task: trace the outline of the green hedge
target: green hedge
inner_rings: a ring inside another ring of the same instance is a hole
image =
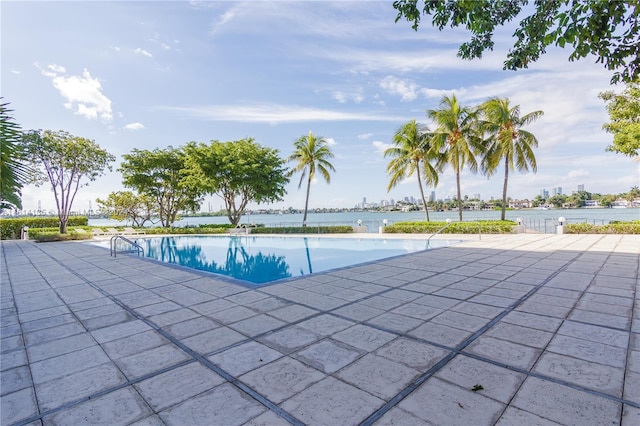
[[[324,234],[347,233],[352,233],[353,229],[352,226],[308,226],[306,227],[261,227],[251,228],[251,234]]]
[[[30,228],[59,228],[59,221],[57,217],[19,217],[17,218],[4,218],[0,220],[0,239],[19,239],[21,236],[21,230],[23,226],[27,226]],[[67,224],[69,227],[76,226],[88,226],[88,218],[85,216],[71,216]]]
[[[516,223],[512,221],[481,221],[477,222],[451,222],[449,226],[445,228],[440,232],[443,234],[478,234],[480,224],[480,232],[484,234],[498,234],[511,233]],[[436,232],[445,226],[447,222],[399,222],[388,226],[384,229],[385,233],[427,233],[431,234]]]
[[[631,221],[627,222],[615,222],[605,225],[594,225],[587,223],[582,223],[568,224],[564,226],[564,233],[571,234],[640,234],[640,221]]]
[[[29,229],[29,239],[39,242],[66,241],[75,240],[86,240],[92,238],[91,227],[69,227],[67,230],[67,234],[59,234],[59,228],[48,227],[50,228],[37,228]]]

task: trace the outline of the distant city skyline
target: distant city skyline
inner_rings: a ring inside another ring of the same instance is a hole
[[[493,96],[507,97],[525,113],[543,109],[545,116],[527,128],[538,137],[537,174],[510,173],[508,195],[514,199],[531,198],[543,188],[573,188],[585,183],[592,193],[617,193],[639,184],[639,162],[604,150],[613,140],[601,127],[609,119],[598,92],[623,89],[609,86],[611,74],[591,58],[569,63],[570,51],[552,47],[536,62],[517,72],[501,70],[510,44],[513,25],[495,32],[495,49],[480,60],[468,61],[455,57],[459,45],[469,37],[462,29],[440,31],[424,23],[416,33],[406,21],[395,22],[397,12],[390,2],[129,2],[9,2],[3,2],[1,18],[3,102],[9,102],[15,121],[25,129],[63,130],[95,141],[118,158],[113,171],[80,189],[72,209],[82,211],[113,191],[124,190],[118,162],[134,148],[150,150],[212,140],[228,141],[251,137],[263,146],[278,149],[284,159],[292,152],[294,140],[310,131],[326,138],[335,154],[331,183],[312,182],[309,207],[351,207],[362,200],[402,199],[408,194],[419,194],[415,175],[387,193],[389,178],[385,171],[389,160],[383,154],[398,127],[412,119],[430,127],[424,111],[438,107],[442,95],[454,93],[464,105],[476,105]],[[489,179],[465,168],[461,176],[462,194],[501,198],[503,177],[499,171]],[[24,209],[55,209],[55,201],[48,185],[24,187]],[[292,180],[283,201],[267,205],[250,204],[249,208],[304,208],[305,192]],[[438,187],[424,187],[425,195],[435,191],[443,198],[456,193],[455,175],[449,167],[441,176]],[[206,196],[201,209],[222,205],[218,197]]]

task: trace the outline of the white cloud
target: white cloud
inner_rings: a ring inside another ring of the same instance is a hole
[[[65,73],[66,71],[64,67],[55,64],[51,64],[46,67],[54,73]]]
[[[373,141],[372,144],[373,147],[375,152],[379,154],[383,155],[386,150],[392,146],[392,144],[385,143],[381,141]]]
[[[18,75],[21,74],[21,71],[13,69],[12,68],[11,73]]]
[[[398,95],[401,97],[401,101],[414,101],[417,97],[418,85],[408,79],[400,79],[390,75],[383,78],[379,83],[380,88],[393,95]]]
[[[134,123],[130,123],[124,126],[124,129],[129,130],[134,130],[132,131],[144,129],[145,127],[142,123],[136,122]]]
[[[75,114],[83,116],[89,119],[99,119],[104,122],[110,122],[113,118],[111,104],[111,100],[102,93],[102,87],[100,82],[97,78],[93,78],[87,69],[84,70],[81,76],[69,75],[58,75],[65,72],[65,68],[57,65],[49,65],[47,68],[52,71],[41,70],[42,74],[48,77],[52,78],[53,85],[67,101],[64,104],[65,108],[73,110]]]
[[[334,138],[325,138],[325,140],[329,146],[333,146],[337,144],[337,143]]]
[[[119,52],[121,50],[120,47],[116,46],[111,46],[111,49],[117,52]]]
[[[373,136],[373,133],[364,133],[366,134],[361,134],[357,135],[357,138],[361,140],[365,140],[371,138],[369,137]]]
[[[587,170],[583,169],[579,169],[575,170],[571,170],[568,174],[568,177],[571,178],[575,178],[579,177],[588,176],[589,174],[589,172]]]
[[[134,53],[142,55],[148,57],[152,57],[153,55],[149,52],[141,48],[136,48],[134,51]]]
[[[161,47],[166,50],[170,50],[171,49],[170,46],[165,43],[161,43]]]
[[[337,111],[292,105],[284,105],[265,103],[248,105],[216,105],[189,107],[179,107],[165,106],[158,109],[182,113],[192,117],[213,121],[246,122],[266,123],[275,124],[280,123],[342,121],[382,121],[399,122],[407,119],[406,117],[392,116],[370,111],[358,112],[349,112]]]
[[[332,98],[340,103],[345,103],[351,101],[357,104],[361,103],[364,99],[364,97],[361,93],[362,89],[359,90],[351,93],[347,93],[342,91],[334,91],[332,94]]]

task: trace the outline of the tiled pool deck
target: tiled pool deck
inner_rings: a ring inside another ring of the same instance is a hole
[[[253,290],[214,278],[128,256],[110,257],[106,250],[80,243],[1,242],[1,424],[216,425],[412,425],[434,424],[471,425],[636,425],[640,424],[640,312],[638,276],[640,245],[638,236],[517,235],[487,236],[454,246],[311,276]]]

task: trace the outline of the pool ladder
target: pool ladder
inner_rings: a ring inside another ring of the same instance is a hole
[[[121,235],[117,235],[110,238],[110,255],[116,258],[117,252],[117,241],[121,240],[130,245],[130,249],[122,252],[133,253],[135,252],[139,257],[141,254],[144,258],[144,250],[142,246],[135,242]]]

